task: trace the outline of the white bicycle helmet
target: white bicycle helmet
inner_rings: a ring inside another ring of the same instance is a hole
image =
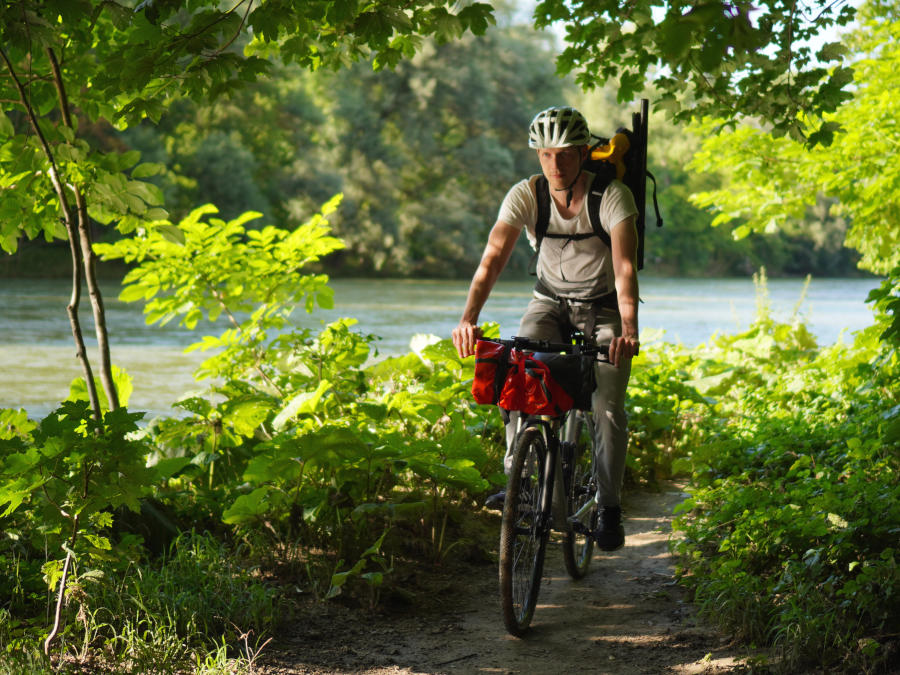
[[[585,117],[575,108],[566,106],[558,106],[549,108],[538,113],[532,121],[529,130],[529,147],[537,149],[548,148],[559,148],[572,146],[589,145],[591,141],[591,137]]]

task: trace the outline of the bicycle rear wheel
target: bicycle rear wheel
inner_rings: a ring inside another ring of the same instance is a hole
[[[549,528],[540,510],[541,496],[544,485],[546,446],[540,427],[528,427],[518,435],[512,469],[508,480],[501,528],[499,576],[502,611],[507,631],[519,637],[526,631],[532,619],[540,586]]]
[[[586,575],[592,558],[594,541],[589,534],[596,528],[598,511],[595,499],[597,488],[593,469],[594,453],[592,449],[593,442],[589,428],[580,415],[573,421],[576,426],[571,445],[565,444],[563,456],[564,460],[570,464],[569,473],[571,478],[567,485],[567,516],[579,515],[577,521],[572,523],[566,534],[563,544],[564,561],[567,572],[574,579],[581,579]]]

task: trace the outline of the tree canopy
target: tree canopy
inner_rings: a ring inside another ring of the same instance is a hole
[[[412,56],[427,35],[444,42],[470,30],[483,33],[493,16],[488,5],[473,2],[452,13],[448,2],[417,2],[411,7],[398,0],[378,0],[369,3],[321,1],[301,2],[240,0],[227,5],[210,0],[149,0],[125,2],[85,0],[20,0],[0,6],[0,48],[5,74],[0,80],[0,99],[12,114],[0,116],[4,197],[0,221],[0,241],[7,251],[13,250],[20,231],[32,238],[41,231],[48,238],[66,236],[54,214],[61,196],[46,183],[48,161],[64,179],[85,186],[92,216],[104,224],[116,219],[125,231],[134,229],[150,207],[160,207],[160,196],[144,182],[126,179],[122,172],[132,169],[139,158],[131,152],[117,158],[112,148],[88,144],[77,127],[103,120],[122,128],[147,118],[158,122],[166,107],[179,98],[212,101],[269,72],[275,61],[296,62],[307,68],[338,67],[371,55],[376,66],[395,65],[402,56]],[[132,178],[141,179],[153,174],[155,167],[145,166]],[[28,130],[23,110],[34,117]]]
[[[718,171],[727,166],[727,187],[697,194],[696,203],[720,212],[713,223],[739,222],[738,235],[782,229],[796,230],[810,212],[830,197],[834,212],[850,221],[845,243],[863,253],[860,267],[884,275],[900,263],[900,231],[896,225],[900,217],[900,171],[895,158],[900,139],[896,115],[900,76],[900,17],[895,6],[875,2],[860,8],[860,28],[850,41],[862,56],[855,64],[854,97],[825,118],[825,123],[836,129],[833,147],[809,149],[791,138],[773,139],[757,126],[746,124],[729,133],[709,134],[692,165],[697,170]],[[716,126],[713,120],[706,129]]]
[[[121,129],[147,118],[157,123],[173,101],[184,98],[211,103],[270,73],[280,64],[296,64],[307,69],[338,69],[364,59],[377,69],[392,68],[421,51],[428,37],[442,45],[468,33],[483,34],[496,13],[489,4],[474,2],[376,0],[369,2],[322,0],[237,0],[227,4],[211,0],[16,0],[0,6],[0,43],[5,76],[0,78],[2,165],[3,205],[0,209],[0,246],[14,251],[19,236],[67,237],[64,226],[57,215],[65,198],[46,178],[55,174],[81,189],[86,213],[101,223],[113,223],[130,232],[144,220],[164,216],[162,194],[144,180],[161,170],[151,162],[138,166],[136,153],[116,154],[116,144],[86,134],[95,124],[109,122]],[[769,122],[776,133],[790,131],[797,136],[848,96],[849,70],[839,65],[843,50],[832,43],[814,53],[806,42],[822,29],[848,23],[855,9],[845,3],[785,5],[769,1],[754,9],[743,3],[719,3],[591,0],[573,3],[545,0],[534,9],[535,26],[565,23],[567,46],[558,59],[559,72],[579,71],[578,82],[587,89],[611,78],[619,82],[619,101],[629,101],[653,76],[662,93],[659,103],[683,117],[711,114],[753,115]],[[827,141],[833,127],[826,122],[807,141]],[[468,69],[502,68],[504,64],[473,60]],[[514,100],[526,88],[521,82],[511,94]]]
[[[849,25],[855,14],[855,7],[849,2],[784,2],[776,0],[757,2],[706,2],[646,0],[577,0],[573,2],[542,0],[534,12],[536,26],[564,25],[567,45],[557,60],[559,73],[575,72],[578,83],[587,89],[611,80],[618,82],[620,101],[631,101],[651,77],[661,94],[656,104],[670,110],[678,121],[713,116],[733,121],[744,115],[767,121],[773,133],[806,140],[810,145],[828,144],[831,127],[820,118],[848,99],[852,72],[843,62],[847,53],[839,42],[825,43],[815,50],[810,42],[829,28]]]

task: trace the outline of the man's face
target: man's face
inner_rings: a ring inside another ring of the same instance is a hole
[[[542,170],[549,183],[551,189],[560,190],[568,188],[577,176],[586,151],[585,146],[554,148],[544,148],[537,151]]]

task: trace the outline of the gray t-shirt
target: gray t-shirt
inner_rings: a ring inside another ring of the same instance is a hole
[[[615,290],[615,279],[611,252],[599,237],[594,236],[578,240],[545,237],[542,242],[536,271],[539,279],[561,296],[587,299],[599,297]],[[524,228],[533,249],[536,245],[535,228],[537,217],[537,202],[535,194],[536,175],[514,185],[503,200],[497,219],[520,230]],[[614,179],[608,186],[603,196],[599,213],[601,226],[608,234],[622,221],[637,214],[634,198],[628,187]],[[593,233],[587,208],[588,200],[586,196],[577,215],[569,219],[562,218],[552,198],[548,229],[548,233],[559,234]]]

